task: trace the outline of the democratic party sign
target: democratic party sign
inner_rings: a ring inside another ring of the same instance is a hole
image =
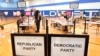
[[[50,35],[49,39],[48,43],[49,42],[48,44],[50,44],[49,47],[50,47],[49,52],[49,56],[87,56],[88,40],[89,35],[88,37],[88,35]]]

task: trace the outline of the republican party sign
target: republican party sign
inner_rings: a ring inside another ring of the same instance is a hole
[[[21,35],[21,36],[19,35],[19,36],[16,35],[13,37],[13,44],[14,44],[14,47],[13,48],[15,49],[13,50],[15,53],[14,53],[14,56],[45,56],[45,44],[44,44],[44,41],[45,41],[44,36],[29,36],[28,34],[27,36]],[[15,51],[14,50],[15,50]]]

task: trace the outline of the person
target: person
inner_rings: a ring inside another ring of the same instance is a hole
[[[57,23],[55,23],[54,27],[59,30],[61,26],[61,24]],[[58,13],[58,18],[59,20],[62,19],[63,15],[62,17],[62,14],[60,10]]]
[[[65,11],[63,14],[60,15],[63,16],[66,20],[67,21],[68,21],[68,17],[67,16]],[[63,30],[63,31],[67,31],[68,33],[68,27],[66,25]]]
[[[36,31],[34,32],[39,32],[40,28],[40,24],[41,18],[40,11],[38,10],[36,10],[34,14],[35,21],[36,25]]]
[[[32,16],[34,16],[36,9],[34,8],[32,9],[31,10]]]
[[[94,18],[98,17],[97,16],[96,12],[94,15]]]
[[[20,24],[23,23],[25,16],[26,15],[22,14],[18,17],[20,18],[17,20],[17,24],[18,32],[19,33]],[[23,32],[24,29],[25,31],[25,27],[21,27]]]

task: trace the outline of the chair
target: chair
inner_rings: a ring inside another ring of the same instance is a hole
[[[97,25],[96,32],[97,34],[99,32],[100,28],[100,24],[95,24]],[[100,21],[97,21],[97,23],[100,23]]]

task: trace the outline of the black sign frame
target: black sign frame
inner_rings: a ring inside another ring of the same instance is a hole
[[[47,56],[47,48],[46,35],[44,34],[21,34],[13,33],[11,34],[11,38],[12,50],[13,56],[18,56],[16,54],[15,45],[14,36],[42,36],[44,37],[44,56]],[[34,38],[35,37],[33,37],[33,38]]]
[[[65,37],[70,38],[70,37],[75,38],[75,37],[78,38],[85,38],[85,45],[84,52],[84,56],[87,56],[88,52],[88,47],[89,39],[89,35],[71,35],[61,34],[57,35],[59,34],[50,34],[48,38],[48,48],[49,52],[48,50],[48,56],[51,56],[51,38],[54,37],[63,37],[67,38]]]

